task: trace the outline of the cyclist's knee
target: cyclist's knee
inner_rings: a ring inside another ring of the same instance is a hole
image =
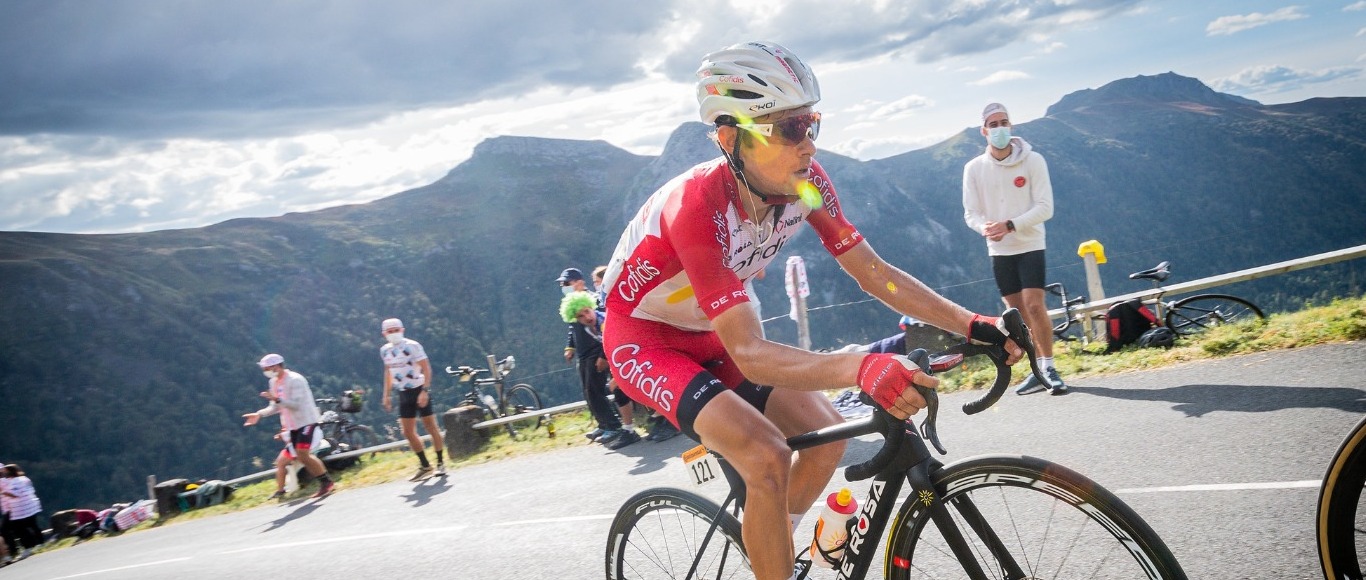
[[[765,440],[750,446],[741,454],[739,463],[733,460],[745,481],[751,495],[756,493],[765,494],[778,494],[786,492],[792,461],[792,451],[780,437],[776,440]]]

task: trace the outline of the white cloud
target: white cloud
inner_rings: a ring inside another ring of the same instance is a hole
[[[1307,85],[1322,83],[1344,78],[1354,77],[1362,74],[1362,69],[1353,67],[1337,67],[1313,71],[1301,70],[1279,65],[1265,65],[1245,69],[1229,77],[1215,80],[1209,84],[1214,89],[1223,92],[1244,95],[1275,93],[1297,89]]]
[[[1341,10],[1345,11],[1357,11],[1366,10],[1366,0],[1362,0],[1346,6]]]
[[[870,102],[861,103],[858,107],[864,110],[871,108],[872,110],[865,115],[861,116],[858,121],[890,121],[909,117],[917,110],[933,106],[934,102],[926,97],[919,95],[910,95],[888,103]]]
[[[1031,78],[1030,74],[1020,71],[1006,70],[1004,71],[998,71],[976,81],[969,82],[968,85],[979,86],[986,86],[1006,82]]]
[[[1208,36],[1231,35],[1243,31],[1278,22],[1298,20],[1309,17],[1302,13],[1299,6],[1289,6],[1278,10],[1270,14],[1256,13],[1220,17],[1209,23],[1206,29]]]

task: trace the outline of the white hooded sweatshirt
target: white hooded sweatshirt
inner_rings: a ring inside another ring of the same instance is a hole
[[[1012,221],[1015,229],[999,241],[987,241],[989,255],[1014,255],[1045,249],[1045,229],[1043,223],[1053,216],[1053,194],[1047,165],[1042,155],[1033,152],[1031,146],[1018,136],[1011,136],[1011,154],[1003,160],[997,160],[991,156],[989,146],[986,152],[965,164],[962,191],[965,223],[980,234],[984,232],[986,222]]]

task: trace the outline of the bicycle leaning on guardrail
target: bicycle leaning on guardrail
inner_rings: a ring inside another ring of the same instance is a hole
[[[1366,556],[1366,505],[1362,504],[1363,488],[1366,484],[1366,418],[1363,418],[1347,435],[1330,462],[1321,485],[1316,512],[1316,534],[1320,561],[1325,578],[1329,580],[1363,580],[1363,560]]]
[[[363,409],[363,390],[345,390],[341,398],[319,398],[314,401],[321,407],[328,407],[320,416],[319,425],[323,432],[323,437],[333,443],[334,447],[339,443],[347,444],[349,450],[357,450],[376,446],[381,443],[381,439],[370,426],[357,423],[353,417]]]
[[[882,534],[889,529],[884,568],[887,578],[1110,578],[1185,579],[1185,573],[1164,542],[1144,520],[1114,494],[1072,470],[1038,458],[1014,455],[980,455],[944,466],[927,450],[926,439],[943,455],[936,429],[938,398],[935,390],[916,386],[927,402],[927,415],[920,428],[876,408],[872,416],[786,439],[790,449],[798,450],[873,433],[882,433],[885,442],[872,459],[845,470],[849,482],[873,477],[867,498],[849,532],[837,570],[841,579],[864,578],[873,563]],[[708,579],[751,577],[739,523],[747,491],[736,470],[719,455],[702,452],[688,465],[695,484],[716,479],[719,471],[730,484],[730,493],[720,506],[697,493],[673,488],[650,488],[629,499],[617,512],[607,539],[606,570],[609,580],[664,578]],[[985,355],[996,365],[997,379],[986,395],[962,407],[970,415],[987,409],[1001,397],[1012,378],[1003,347],[959,344],[934,357],[919,349],[910,356],[927,372],[943,372],[960,365],[965,357]],[[1024,348],[1035,377],[1043,381],[1026,328],[1017,310],[1003,314],[1011,339]],[[793,567],[798,578],[806,578],[813,562],[799,556]],[[889,519],[903,483],[912,487],[894,519]]]
[[[488,368],[480,369],[467,366],[446,367],[447,374],[457,377],[460,382],[468,382],[470,387],[458,406],[474,406],[484,410],[489,420],[523,414],[543,408],[539,394],[530,385],[522,383],[506,387],[505,378],[515,367],[515,358],[510,355],[501,361],[496,361],[494,355],[487,355]],[[505,424],[509,434],[515,438],[519,431],[533,430],[540,427],[544,419],[543,415],[537,414]],[[494,386],[495,395],[483,394],[481,387]]]
[[[1128,278],[1136,280],[1149,280],[1159,293],[1148,302],[1155,304],[1157,318],[1178,335],[1189,336],[1216,326],[1247,320],[1266,318],[1261,309],[1246,299],[1226,294],[1201,294],[1170,302],[1161,302],[1166,290],[1159,285],[1170,277],[1170,262],[1164,261],[1153,268],[1130,274]]]

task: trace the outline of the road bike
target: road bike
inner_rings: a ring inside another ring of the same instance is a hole
[[[1081,305],[1086,303],[1086,295],[1077,295],[1069,298],[1063,283],[1052,283],[1045,286],[1045,290],[1049,293],[1059,297],[1064,311],[1062,321],[1056,324],[1052,328],[1055,340],[1066,341],[1074,341],[1079,339],[1069,333],[1070,327],[1082,323],[1083,314],[1073,313],[1073,307]],[[1092,339],[1083,333],[1081,339],[1085,345]]]
[[[377,446],[381,443],[381,439],[371,427],[355,421],[355,415],[363,409],[363,390],[345,390],[340,398],[319,398],[314,401],[321,407],[327,409],[320,415],[319,424],[323,432],[323,437],[331,442],[335,448],[339,444],[346,444],[351,451]]]
[[[487,418],[492,419],[523,415],[543,408],[541,398],[536,390],[524,382],[507,387],[504,379],[515,367],[515,358],[510,355],[501,361],[496,361],[494,355],[487,355],[487,368],[475,368],[467,366],[454,367],[446,366],[446,372],[460,381],[469,383],[469,388],[459,406],[474,406],[484,410]],[[520,431],[527,431],[539,428],[545,419],[542,414],[533,414],[507,423],[506,428],[511,436],[516,437]],[[482,392],[481,388],[490,386],[494,387],[494,395]]]
[[[1363,488],[1366,484],[1366,418],[1363,418],[1347,435],[1330,462],[1321,485],[1316,512],[1316,531],[1318,551],[1324,577],[1328,580],[1363,580],[1363,559],[1366,555],[1366,505],[1362,504]]]
[[[873,433],[883,434],[884,443],[871,459],[845,469],[849,482],[873,478],[834,573],[843,579],[862,579],[867,575],[884,532],[890,531],[883,560],[883,577],[900,580],[916,578],[1112,578],[1185,579],[1185,572],[1164,542],[1140,516],[1109,491],[1073,470],[1042,459],[1015,455],[983,455],[944,465],[930,453],[926,440],[943,454],[936,427],[938,399],[934,390],[916,386],[928,404],[920,429],[875,407],[873,415],[786,439],[794,451]],[[719,479],[718,470],[730,485],[730,493],[720,505],[694,492],[671,488],[652,488],[634,495],[619,509],[611,525],[606,550],[606,577],[610,580],[751,578],[740,525],[747,490],[734,468],[719,455],[707,451],[699,461],[716,461],[717,469],[689,467],[695,481]],[[919,349],[910,356],[927,372],[944,372],[961,364],[966,357],[986,356],[996,365],[997,379],[986,395],[963,406],[965,413],[976,414],[996,403],[1011,382],[1006,352],[1003,347],[960,344],[932,357]],[[1035,377],[1041,377],[1029,335],[1017,310],[1003,314],[1011,339],[1024,348]],[[794,572],[803,579],[811,572],[811,561],[803,555],[794,562]],[[892,520],[894,504],[904,483],[911,490]]]
[[[1196,334],[1217,326],[1255,319],[1260,320],[1266,318],[1261,309],[1246,299],[1226,294],[1201,294],[1170,302],[1162,302],[1161,298],[1167,292],[1159,285],[1170,276],[1170,262],[1164,261],[1153,268],[1129,274],[1129,279],[1148,280],[1159,293],[1147,302],[1155,304],[1157,318],[1178,335],[1185,336]]]

